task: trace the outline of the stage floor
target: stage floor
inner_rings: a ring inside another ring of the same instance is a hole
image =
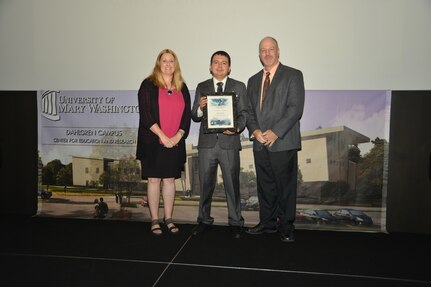
[[[296,230],[296,243],[283,243],[277,234],[251,235],[246,234],[240,239],[232,238],[229,227],[217,225],[200,237],[191,236],[194,224],[179,224],[181,231],[180,235],[156,237],[150,235],[148,222],[80,219],[50,218],[36,216],[31,218],[1,218],[2,233],[0,237],[1,286],[22,286],[28,284],[38,286],[267,286],[431,286],[431,274],[428,262],[431,257],[430,234],[387,234],[383,233],[309,230]]]

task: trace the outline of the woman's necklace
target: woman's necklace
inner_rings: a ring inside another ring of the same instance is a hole
[[[171,85],[166,85],[166,86],[168,90],[168,92],[167,90],[168,95],[172,95],[173,93],[173,89],[175,88]]]
[[[173,93],[174,86],[173,88],[172,84],[172,78],[168,78],[168,82],[166,78],[164,78],[165,85],[168,90],[167,93],[168,95],[172,95]],[[169,81],[169,85],[168,83]]]

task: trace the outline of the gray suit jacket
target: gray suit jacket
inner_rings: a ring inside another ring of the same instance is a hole
[[[272,79],[264,104],[262,111],[260,111],[260,97],[262,84],[263,70],[260,71],[248,80],[247,89],[247,97],[249,101],[249,108],[248,106],[249,116],[247,126],[250,136],[257,128],[264,132],[270,128],[278,137],[272,147],[268,147],[269,151],[274,152],[290,150],[301,150],[300,120],[303,114],[305,94],[302,71],[283,65],[280,63]],[[257,151],[261,150],[265,146],[256,140],[254,140],[253,149]]]
[[[193,121],[197,122],[201,122],[199,134],[198,148],[210,148],[214,147],[217,141],[222,149],[241,149],[239,134],[244,130],[248,116],[248,109],[247,111],[248,102],[246,96],[246,88],[245,84],[241,82],[228,77],[226,83],[224,90],[225,93],[232,92],[236,93],[237,105],[237,124],[240,132],[232,136],[221,134],[207,134],[203,133],[203,128],[202,117],[198,117],[197,112],[199,108],[199,103],[200,97],[215,92],[212,78],[203,82],[199,83],[196,89],[194,102],[191,113]]]

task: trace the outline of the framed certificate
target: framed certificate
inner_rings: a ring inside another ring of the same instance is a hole
[[[211,94],[207,95],[208,102],[207,103],[203,110],[203,123],[204,133],[223,133],[223,131],[228,130],[235,132],[237,128],[236,113],[236,97],[235,93],[220,93],[215,94]]]

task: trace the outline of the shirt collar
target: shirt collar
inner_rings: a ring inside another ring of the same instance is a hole
[[[218,82],[222,82],[223,84],[223,91],[225,90],[227,79],[229,77],[225,77],[222,81],[220,81],[213,77],[213,80],[214,90],[217,91],[217,84]]]
[[[263,70],[264,77],[266,74],[266,72],[270,72],[270,76],[271,80],[276,71],[280,63],[279,61],[276,65],[269,70],[265,70],[265,67]]]

